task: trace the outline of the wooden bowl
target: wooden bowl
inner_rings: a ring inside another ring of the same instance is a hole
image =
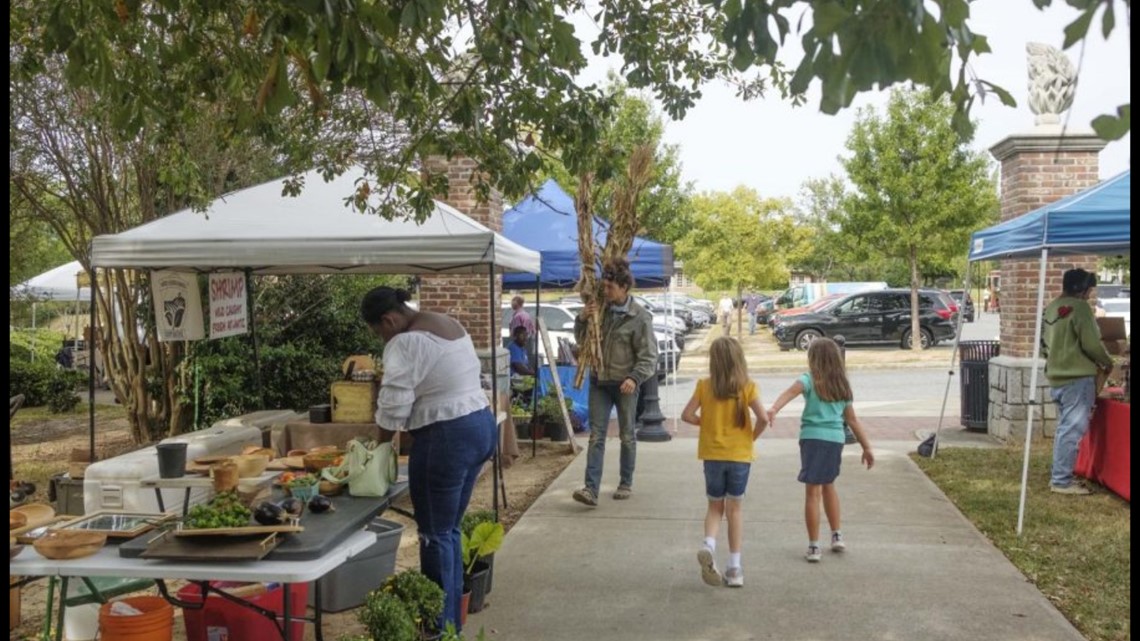
[[[54,560],[65,560],[82,558],[95,554],[106,544],[107,534],[102,532],[75,530],[50,530],[34,542],[33,546],[38,553],[46,558]]]
[[[15,530],[26,526],[27,522],[27,516],[23,513],[12,511],[10,514],[10,530]]]
[[[266,469],[271,459],[265,455],[259,454],[253,454],[249,455],[242,455],[234,457],[234,461],[237,467],[239,478],[250,478],[260,476]]]
[[[16,513],[23,514],[26,518],[26,526],[35,527],[51,521],[56,515],[55,511],[50,505],[39,503],[30,503],[12,509],[10,513]]]
[[[344,452],[339,450],[331,450],[307,454],[302,458],[306,471],[312,472],[319,472],[325,468],[334,464],[338,459],[344,455]]]
[[[247,445],[241,450],[241,455],[245,456],[252,455],[260,455],[272,459],[276,456],[273,450],[269,448]]]
[[[17,543],[15,538],[10,537],[10,560],[16,558],[23,550],[25,546],[22,544]]]
[[[321,480],[318,485],[319,493],[320,495],[329,496],[336,496],[342,493],[346,485],[347,484],[339,484],[330,482],[325,480]]]

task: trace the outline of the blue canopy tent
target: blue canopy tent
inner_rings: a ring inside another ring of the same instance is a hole
[[[577,219],[574,200],[552,179],[545,182],[537,192],[527,197],[503,215],[503,234],[506,238],[541,254],[541,286],[546,287],[565,288],[574,286],[580,278]],[[672,246],[637,237],[628,256],[637,287],[662,287],[668,284],[673,272],[673,253]],[[536,287],[536,280],[531,274],[503,274],[503,286],[507,289],[522,289]],[[608,224],[595,216],[593,227],[596,246],[601,247],[605,243]]]
[[[1041,341],[1047,260],[1050,255],[1130,255],[1130,169],[1092,187],[1049,204],[1021,216],[973,233],[967,261],[1039,257],[1039,269],[1036,323],[1033,345],[1040,345]],[[1017,531],[1020,536],[1023,527],[1030,446],[1035,414],[1039,360],[1039,353],[1034,351],[1030,380],[1031,400],[1028,410]],[[951,366],[958,351],[956,337]],[[970,277],[968,268],[966,284],[968,290]]]

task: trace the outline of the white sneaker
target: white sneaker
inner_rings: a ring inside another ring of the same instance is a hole
[[[831,549],[833,552],[840,553],[846,551],[846,545],[840,532],[833,532],[831,539]]]
[[[724,574],[724,584],[728,587],[742,587],[744,584],[743,573],[741,567],[729,567]]]
[[[702,547],[697,554],[698,561],[701,567],[701,575],[702,579],[707,585],[714,586],[718,586],[722,585],[723,581],[721,574],[716,567],[712,550],[707,547]]]
[[[1066,486],[1051,485],[1051,493],[1073,495],[1087,495],[1091,494],[1091,491],[1082,485],[1076,482]]]
[[[819,546],[815,545],[809,545],[805,557],[808,562],[816,563],[821,560],[821,550]]]

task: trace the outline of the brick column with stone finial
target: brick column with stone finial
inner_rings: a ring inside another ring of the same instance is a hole
[[[1059,125],[1040,125],[1029,133],[1009,136],[989,149],[1001,165],[1001,220],[1010,220],[1099,183],[1098,154],[1106,143],[1091,133],[1063,133]],[[1000,266],[1000,329],[1001,355],[990,362],[990,399],[988,425],[990,433],[1000,438],[1024,438],[1028,403],[1035,323],[1040,311],[1036,309],[1040,266],[1039,258],[1022,260],[1002,260]],[[1048,260],[1045,272],[1045,304],[1061,293],[1062,272],[1077,267],[1096,273],[1096,256],[1066,256]],[[1047,378],[1039,371],[1037,399],[1043,409],[1036,414],[1043,428],[1035,433],[1051,437],[1055,423],[1055,407],[1049,400]]]
[[[488,274],[426,275],[422,277],[419,298],[421,309],[449,314],[465,326],[478,350],[486,350],[492,343],[491,328],[499,329],[500,320],[501,277],[496,276],[494,293],[489,295]],[[503,208],[501,195],[493,189],[486,203],[478,200],[473,182],[477,166],[474,160],[464,157],[449,159],[439,156],[432,156],[424,163],[431,171],[446,172],[450,184],[445,202],[484,226],[501,233]],[[489,296],[494,300],[495,318],[489,318]]]

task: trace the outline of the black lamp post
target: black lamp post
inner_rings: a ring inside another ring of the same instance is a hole
[[[665,416],[661,413],[658,381],[656,376],[652,376],[640,386],[636,427],[636,437],[638,441],[657,442],[671,441],[672,437],[664,428]]]

